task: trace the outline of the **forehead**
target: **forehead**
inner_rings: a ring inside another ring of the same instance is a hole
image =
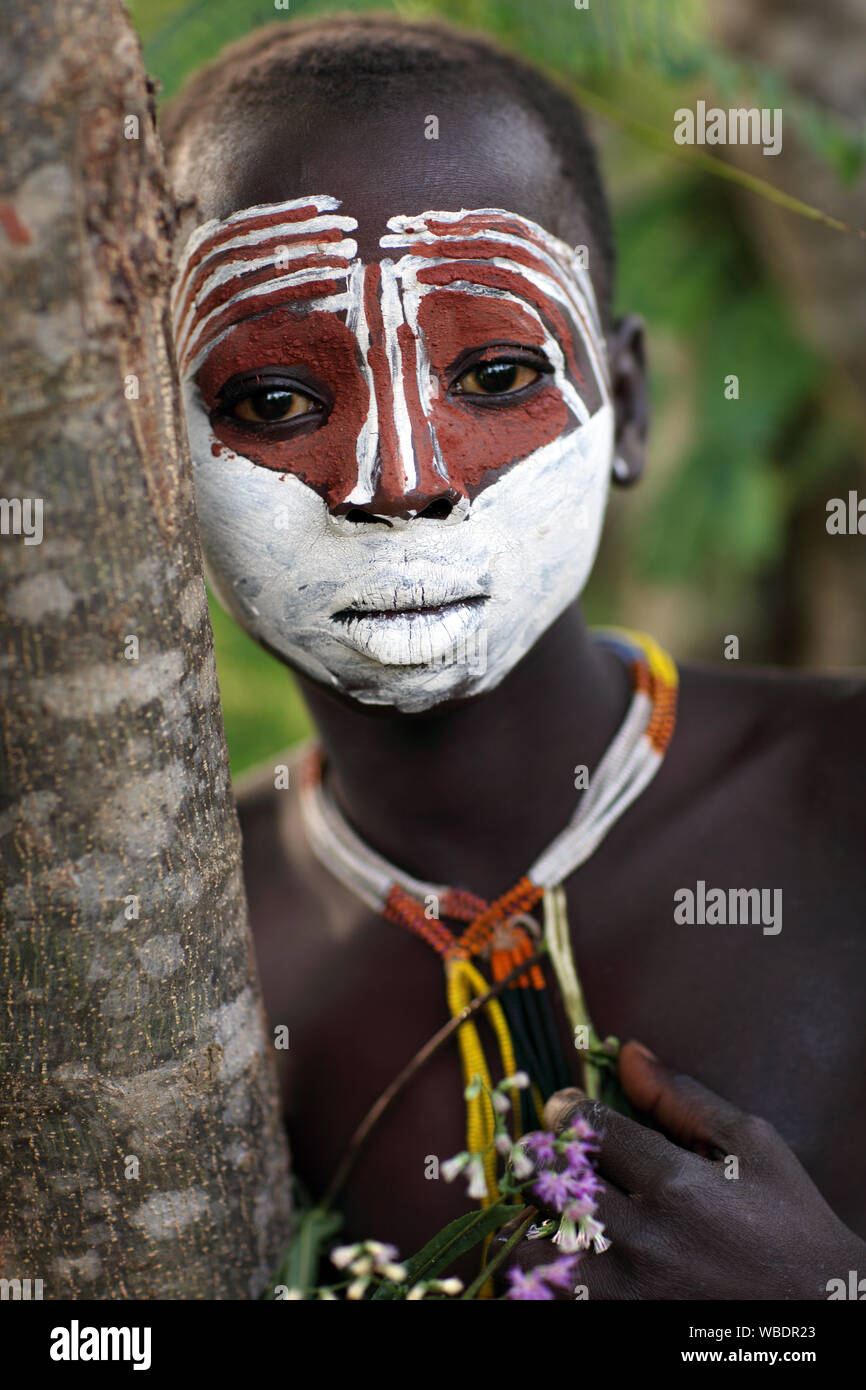
[[[355,218],[358,253],[366,263],[391,254],[379,242],[395,213],[414,215],[431,208],[505,208],[535,222],[568,241],[590,243],[590,231],[579,211],[580,200],[563,176],[540,122],[518,103],[497,92],[450,91],[420,78],[390,86],[358,111],[362,97],[334,99],[311,80],[294,84],[290,99],[230,115],[189,150],[180,180],[183,192],[195,194],[202,217],[222,219],[254,205],[286,203],[312,190],[328,189]]]

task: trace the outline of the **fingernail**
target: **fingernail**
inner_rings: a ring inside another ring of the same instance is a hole
[[[555,1132],[562,1124],[566,1117],[570,1117],[577,1105],[589,1098],[581,1088],[574,1086],[555,1092],[546,1102],[543,1113],[543,1123],[546,1129]]]

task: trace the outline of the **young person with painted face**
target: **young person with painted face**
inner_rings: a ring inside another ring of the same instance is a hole
[[[647,422],[642,325],[610,314],[614,262],[605,197],[578,111],[538,74],[478,38],[382,16],[260,29],[194,78],[166,112],[164,131],[177,190],[194,203],[196,228],[179,257],[174,314],[204,549],[212,588],[240,625],[295,672],[315,724],[318,760],[293,763],[289,789],[276,788],[273,763],[239,789],[247,893],[270,1021],[290,1028],[283,1094],[297,1171],[315,1197],[328,1185],[362,1116],[422,1044],[446,1022],[451,1009],[490,982],[490,962],[560,934],[522,1021],[508,1008],[523,1058],[535,1059],[549,1123],[565,1124],[577,1106],[600,1130],[601,1213],[611,1245],[581,1262],[592,1299],[816,1299],[866,1261],[864,1069],[863,799],[856,771],[866,744],[863,682],[680,667],[646,639],[588,631],[578,602],[596,553],[609,486],[634,482],[643,467]],[[464,1192],[430,1175],[466,1143],[460,1054],[454,1041],[417,1074],[375,1131],[341,1198],[346,1238],[377,1236],[410,1253],[467,1206]],[[639,1119],[592,1105],[577,1091],[573,967],[597,1035],[622,1038],[619,1081]],[[683,894],[772,888],[773,914],[744,922],[683,920]],[[553,1257],[547,1240],[518,1248],[523,1265]]]

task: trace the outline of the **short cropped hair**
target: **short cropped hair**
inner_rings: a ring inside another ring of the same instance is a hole
[[[615,267],[615,253],[609,208],[594,149],[581,112],[570,96],[541,72],[486,38],[437,21],[413,22],[379,12],[363,14],[337,14],[310,20],[271,23],[225,47],[214,61],[197,70],[161,113],[161,130],[171,166],[181,153],[192,168],[215,126],[225,128],[232,118],[270,109],[292,89],[292,79],[312,79],[340,95],[342,105],[357,100],[359,119],[369,107],[369,86],[360,80],[387,83],[424,73],[474,90],[486,87],[511,100],[535,117],[589,228],[602,263],[602,275],[594,277],[604,319],[609,320]]]

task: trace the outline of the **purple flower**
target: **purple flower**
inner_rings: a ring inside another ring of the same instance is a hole
[[[540,1172],[532,1190],[545,1205],[558,1212],[562,1212],[577,1196],[573,1176],[567,1172],[558,1173],[550,1169],[545,1169]]]
[[[588,1195],[577,1197],[562,1209],[563,1214],[578,1224],[587,1218],[594,1216],[597,1208],[597,1204],[593,1196]]]
[[[568,1174],[571,1182],[571,1188],[572,1202],[575,1207],[586,1208],[588,1214],[592,1214],[597,1204],[597,1199],[603,1190],[603,1184],[594,1170],[589,1170],[578,1179],[572,1174]]]
[[[537,1161],[551,1163],[556,1159],[556,1136],[552,1133],[540,1131],[526,1136],[525,1143],[527,1148],[533,1152]]]
[[[553,1293],[543,1280],[544,1266],[540,1266],[535,1269],[525,1272],[516,1267],[507,1270],[507,1277],[510,1282],[510,1287],[506,1294],[507,1300],[549,1301],[553,1299]]]
[[[588,1168],[580,1180],[575,1182],[577,1197],[595,1200],[604,1189],[603,1183],[594,1169]]]
[[[564,1155],[569,1168],[582,1169],[590,1162],[591,1158],[592,1147],[586,1141],[574,1141],[567,1144],[564,1149]]]
[[[564,1255],[538,1269],[542,1277],[549,1286],[557,1288],[571,1289],[574,1281],[576,1268],[580,1258],[576,1255]]]
[[[574,1279],[579,1256],[564,1255],[549,1263],[537,1266],[525,1272],[514,1266],[506,1273],[510,1284],[506,1297],[510,1300],[549,1301],[554,1298],[553,1289],[571,1289]]]
[[[566,1131],[563,1137],[568,1137],[573,1133],[580,1139],[590,1142],[595,1148],[596,1133],[585,1119],[580,1116],[576,1116],[571,1125],[568,1131]]]

